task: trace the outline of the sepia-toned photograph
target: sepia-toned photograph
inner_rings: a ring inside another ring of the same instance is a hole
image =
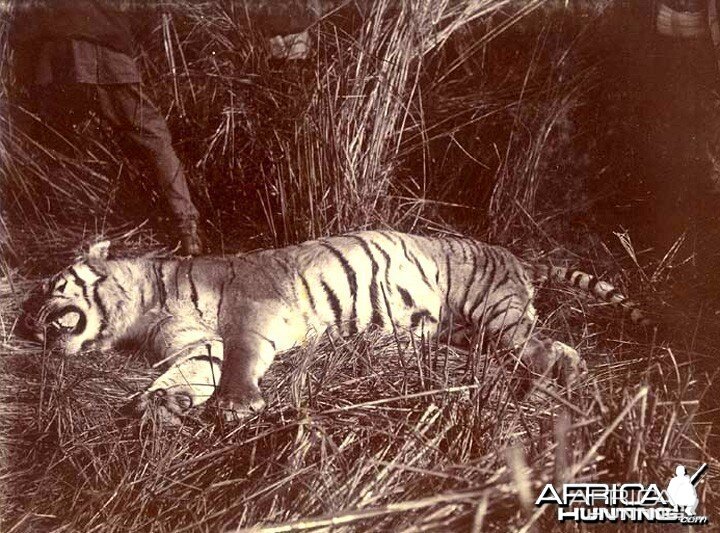
[[[720,519],[720,0],[0,0],[0,530],[8,533],[135,532],[380,532],[713,531]]]

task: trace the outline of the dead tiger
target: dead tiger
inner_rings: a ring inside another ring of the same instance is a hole
[[[26,320],[36,339],[56,345],[66,355],[89,349],[106,350],[122,341],[144,342],[166,370],[136,399],[136,408],[142,412],[153,397],[170,420],[205,402],[218,390],[218,405],[225,417],[234,419],[262,409],[266,405],[258,385],[277,353],[298,346],[326,331],[339,335],[352,335],[372,327],[387,331],[399,330],[432,336],[449,320],[475,328],[484,327],[505,346],[516,350],[525,367],[537,375],[559,368],[570,379],[584,366],[575,349],[535,332],[534,285],[552,279],[584,289],[599,299],[627,306],[634,322],[646,322],[644,315],[611,285],[579,270],[524,263],[506,249],[464,238],[420,236],[388,231],[366,231],[236,256],[177,259],[108,259],[109,241],[93,244],[86,257],[43,283],[25,303]]]

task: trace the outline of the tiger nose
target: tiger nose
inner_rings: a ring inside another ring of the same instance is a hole
[[[29,314],[25,314],[23,320],[23,326],[28,329],[31,330],[38,330],[38,322],[33,316]]]
[[[45,337],[44,332],[44,328],[30,313],[25,313],[19,322],[18,332],[20,336],[37,340],[43,342]]]

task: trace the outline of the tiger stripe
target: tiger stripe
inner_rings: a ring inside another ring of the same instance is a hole
[[[415,303],[412,297],[408,291],[402,287],[397,286],[398,291],[401,296],[402,300],[406,307],[415,307]]]
[[[339,331],[342,331],[342,308],[339,299],[336,294],[333,290],[325,281],[326,280],[321,280],[321,286],[324,292],[334,316],[334,321]]]
[[[99,332],[98,333],[99,336],[104,336],[108,326],[107,318],[109,313],[107,308],[100,295],[99,290],[99,282],[93,289],[92,296],[93,294],[93,302],[98,308],[100,316]]]
[[[162,269],[163,262],[157,261],[153,266],[156,284],[158,291],[158,296],[161,307],[166,307],[167,297],[167,292],[164,281],[164,275]]]
[[[422,267],[419,261],[408,249],[406,244],[404,240],[400,237],[399,241],[400,241],[402,249],[406,258],[414,264],[418,270],[420,274],[422,279],[428,287],[432,287],[432,286],[426,273]]]
[[[370,323],[378,326],[383,327],[384,321],[380,305],[380,298],[378,288],[378,282],[377,278],[379,271],[379,266],[371,251],[369,246],[365,240],[357,236],[352,236],[360,244],[361,248],[370,260],[371,266],[371,279],[368,288],[368,293],[371,309],[371,314]]]
[[[83,297],[89,305],[90,301],[88,295],[87,285],[83,279],[79,276],[75,268],[71,267],[69,270],[69,272],[72,277],[72,281],[81,288],[82,293]],[[65,286],[67,286],[67,281],[65,281]]]
[[[358,296],[358,289],[357,276],[355,271],[350,265],[348,261],[342,253],[328,243],[321,241],[323,246],[325,246],[339,261],[348,283],[352,305],[349,320],[350,334],[354,334],[357,333],[357,326],[358,316],[357,312]],[[338,306],[340,306],[339,300],[335,300],[338,302]]]
[[[392,259],[389,253],[377,243],[373,241],[370,241],[370,244],[382,255],[385,262],[384,270],[385,274],[385,285],[389,290],[391,289],[390,272],[393,266]]]
[[[471,308],[467,317],[471,321],[477,320],[475,313],[477,311],[481,304],[485,304],[482,311],[481,316],[485,313],[486,303],[487,305],[487,299],[490,293],[487,290],[478,290],[478,296],[482,296],[482,298],[477,298],[476,296],[475,302]],[[494,258],[490,255],[486,255],[486,266],[489,265],[490,267],[489,271],[484,274],[483,278],[484,280],[491,279],[495,275],[496,265]],[[485,289],[489,287],[488,282],[482,285],[487,285]]]
[[[199,313],[201,318],[203,317],[203,313],[200,307],[197,287],[193,278],[193,269],[194,261],[188,261],[187,279],[189,283],[190,289],[190,294],[191,300],[195,308]]]
[[[310,303],[311,309],[314,313],[317,313],[317,308],[315,303],[315,299],[313,295],[308,282],[305,276],[301,272],[298,276],[302,284],[304,291],[307,296]]]

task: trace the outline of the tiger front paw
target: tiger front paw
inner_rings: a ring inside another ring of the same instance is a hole
[[[172,393],[164,389],[155,389],[157,390],[147,391],[133,398],[121,411],[131,416],[142,418],[150,417],[164,425],[179,425],[193,404],[192,400],[189,395],[183,392]]]
[[[221,394],[217,401],[217,405],[220,415],[225,422],[238,422],[262,411],[265,407],[266,403],[257,387],[244,391]]]

